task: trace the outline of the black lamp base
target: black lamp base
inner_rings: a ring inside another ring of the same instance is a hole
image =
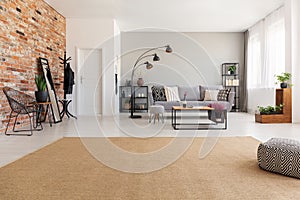
[[[134,119],[138,118],[142,118],[142,116],[140,115],[130,115],[129,118],[134,118]]]

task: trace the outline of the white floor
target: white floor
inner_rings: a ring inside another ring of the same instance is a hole
[[[55,141],[64,137],[148,137],[218,137],[247,136],[251,136],[261,141],[265,141],[273,137],[279,137],[290,138],[300,140],[300,124],[263,124],[255,123],[254,119],[254,115],[243,113],[228,113],[228,130],[199,130],[195,131],[191,130],[180,131],[172,129],[170,118],[167,118],[164,123],[149,124],[147,114],[140,119],[133,119],[128,118],[128,114],[122,114],[115,117],[94,117],[90,116],[80,117],[77,120],[73,119],[64,118],[62,123],[54,124],[51,128],[48,124],[44,124],[44,130],[39,132],[34,132],[34,136],[6,136],[2,133],[0,136],[0,167],[12,162]]]

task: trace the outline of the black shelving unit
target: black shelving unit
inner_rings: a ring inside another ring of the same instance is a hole
[[[235,92],[234,102],[233,103],[232,108],[232,112],[239,112],[240,108],[239,107],[239,84],[240,86],[239,79],[239,63],[223,63],[222,66],[222,83],[224,88],[230,88],[231,90],[231,91]],[[230,72],[229,69],[231,66],[235,66],[235,68],[236,68],[234,72]]]
[[[134,99],[133,97],[134,105],[134,112],[147,112],[148,110],[148,86],[134,86]],[[130,112],[131,104],[130,99],[131,101],[131,94],[132,94],[131,90],[131,86],[120,86],[119,99],[119,111],[122,112]]]

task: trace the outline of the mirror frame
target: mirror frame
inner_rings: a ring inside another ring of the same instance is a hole
[[[47,87],[48,95],[50,99],[51,105],[50,105],[54,123],[58,123],[62,121],[60,114],[60,110],[58,104],[57,98],[52,77],[49,66],[48,59],[40,57],[39,59],[40,65],[42,69],[46,83]]]

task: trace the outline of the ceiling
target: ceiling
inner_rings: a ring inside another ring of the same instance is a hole
[[[150,28],[167,29],[175,31],[188,32],[237,32],[244,31],[258,21],[266,16],[274,10],[283,5],[285,0],[184,0],[186,1],[178,0],[107,0],[46,0],[50,5],[67,18],[115,18],[120,27],[121,31],[127,31],[135,29]]]

